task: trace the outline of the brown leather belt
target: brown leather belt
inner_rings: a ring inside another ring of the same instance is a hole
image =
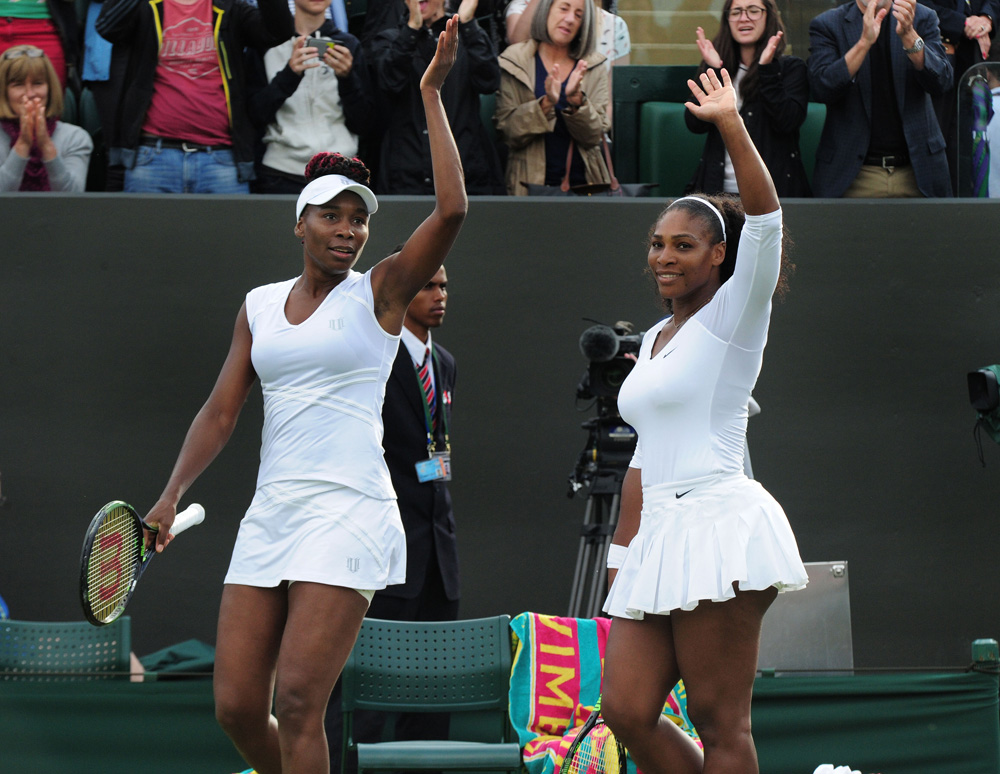
[[[954,44],[947,42],[942,41],[942,43],[944,50],[947,55],[954,56],[956,51]]]

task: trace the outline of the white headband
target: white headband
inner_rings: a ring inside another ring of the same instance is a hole
[[[378,207],[377,199],[369,188],[344,176],[336,174],[330,174],[319,177],[307,184],[299,196],[296,205],[296,218],[300,217],[306,205],[319,205],[327,203],[343,191],[352,191],[361,197],[370,214],[374,214]]]
[[[673,201],[669,206],[671,207],[678,202],[686,200],[692,200],[697,201],[708,207],[716,216],[719,220],[723,236],[722,242],[727,241],[726,227],[724,218],[720,210],[711,202],[704,198],[696,196],[684,196]]]

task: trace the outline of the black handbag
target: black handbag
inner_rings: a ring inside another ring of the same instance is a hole
[[[649,197],[658,184],[639,183],[631,184],[620,184],[616,177],[606,137],[602,136],[601,142],[606,165],[611,179],[611,183],[596,183],[570,186],[569,179],[574,143],[571,139],[567,155],[566,171],[560,186],[553,186],[523,182],[520,184],[527,189],[528,196],[601,196],[624,197]]]

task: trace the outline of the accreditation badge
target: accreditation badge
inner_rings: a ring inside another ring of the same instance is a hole
[[[441,481],[451,481],[451,473],[450,452],[433,452],[428,459],[416,463],[415,466],[418,479],[420,482]]]

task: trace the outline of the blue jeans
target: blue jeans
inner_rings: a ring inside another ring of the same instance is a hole
[[[157,146],[139,146],[134,168],[125,170],[124,191],[138,193],[249,194],[249,185],[238,181],[237,169],[231,150],[222,150],[187,152],[181,149],[163,148],[158,142]]]

